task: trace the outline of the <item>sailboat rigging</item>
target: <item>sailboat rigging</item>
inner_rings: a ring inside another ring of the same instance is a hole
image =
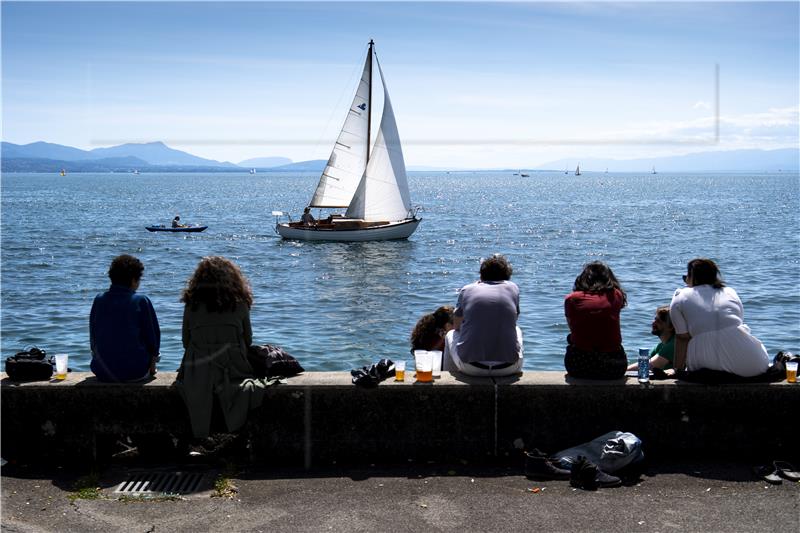
[[[286,239],[341,241],[364,241],[402,239],[408,238],[416,229],[421,221],[411,204],[403,153],[393,111],[381,66],[374,51],[374,42],[370,40],[362,76],[343,126],[309,204],[308,208],[346,209],[344,215],[334,213],[325,219],[311,222],[276,222],[276,232]],[[377,65],[383,89],[383,112],[375,140],[371,143],[372,90],[373,80],[373,57]]]

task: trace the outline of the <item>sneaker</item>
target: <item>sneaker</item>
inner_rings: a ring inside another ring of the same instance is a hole
[[[525,452],[525,476],[532,480],[565,480],[570,478],[571,471],[561,468],[556,465],[543,453],[536,449],[529,452]]]

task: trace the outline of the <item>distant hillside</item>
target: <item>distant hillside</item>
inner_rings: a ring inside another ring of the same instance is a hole
[[[259,158],[248,159],[240,162],[237,164],[242,167],[253,168],[270,168],[292,164],[292,160],[284,157],[263,157]]]
[[[624,160],[594,158],[574,159],[565,159],[539,164],[535,168],[562,170],[566,168],[572,173],[579,163],[583,171],[604,171],[607,167],[610,171],[625,172],[649,172],[654,166],[657,172],[695,172],[740,171],[757,172],[796,171],[800,170],[800,149],[788,148],[775,150],[742,150],[703,152],[678,156],[647,158]]]
[[[74,161],[59,160],[40,158],[9,158],[3,157],[0,167],[1,172],[34,172],[57,173],[62,169],[72,172],[127,172],[149,166],[146,162],[134,157],[121,157]]]
[[[11,158],[43,159],[65,161],[83,161],[114,158],[135,157],[149,165],[166,166],[223,167],[232,170],[239,169],[234,163],[217,161],[198,157],[185,152],[170,148],[162,142],[145,143],[141,144],[132,143],[106,148],[99,148],[88,151],[56,144],[41,142],[37,142],[25,145],[17,145],[12,143],[2,142],[2,159]],[[40,171],[48,171],[44,167]]]
[[[309,160],[271,168],[268,170],[273,171],[310,171],[319,172],[323,171],[327,163],[327,160]]]

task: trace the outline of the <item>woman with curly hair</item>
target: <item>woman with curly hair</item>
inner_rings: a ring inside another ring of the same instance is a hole
[[[427,314],[420,318],[412,331],[410,336],[411,350],[434,350],[443,351],[445,336],[449,330],[453,329],[454,316],[453,318],[454,308],[451,306],[441,306],[433,313]]]
[[[622,343],[620,323],[620,312],[627,302],[626,294],[610,267],[603,262],[595,261],[585,265],[583,271],[577,276],[573,288],[573,292],[566,296],[564,305],[565,315],[570,330],[565,358],[565,368],[571,377],[593,379],[618,379],[624,376],[627,366],[627,359]]]
[[[222,414],[227,431],[232,432],[242,427],[246,421],[249,410],[262,404],[265,381],[253,378],[253,371],[247,359],[248,348],[252,341],[250,314],[253,298],[249,284],[237,265],[223,257],[211,256],[201,260],[183,292],[181,301],[185,303],[182,331],[182,339],[185,350],[178,377],[182,385],[181,390],[188,408],[193,433],[196,438],[208,437],[211,428],[212,410],[216,401]]]

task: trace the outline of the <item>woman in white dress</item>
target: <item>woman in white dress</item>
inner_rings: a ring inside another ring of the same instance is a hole
[[[687,273],[683,278],[688,287],[676,290],[670,306],[670,316],[676,332],[674,366],[676,370],[686,369],[690,371],[705,369],[723,371],[743,377],[750,377],[762,374],[767,370],[769,363],[767,351],[759,340],[750,334],[750,330],[743,322],[743,306],[736,292],[722,282],[718,267],[712,260],[698,258],[688,262]]]

